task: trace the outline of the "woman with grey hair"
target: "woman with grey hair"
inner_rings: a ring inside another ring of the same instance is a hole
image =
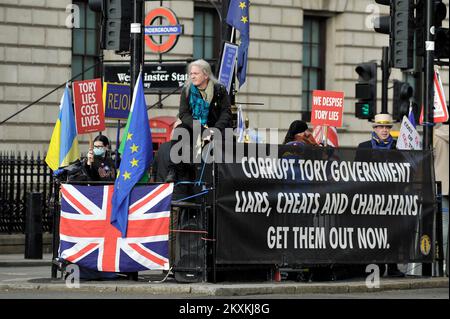
[[[193,144],[192,138],[193,130],[193,121],[196,120],[200,122],[202,133],[204,129],[211,128],[215,128],[224,133],[225,129],[232,127],[232,120],[231,107],[229,97],[225,87],[220,83],[216,79],[212,73],[209,63],[203,59],[199,59],[190,63],[188,67],[188,78],[182,89],[180,98],[179,117],[182,122],[176,129],[186,129],[190,132],[191,140],[191,147]],[[179,165],[174,165],[171,160],[169,166],[169,172],[165,182],[174,182],[179,174],[176,172],[182,170]],[[172,145],[179,141],[172,140]]]
[[[188,69],[189,76],[181,92],[179,116],[183,124],[187,125],[192,130],[193,120],[199,120],[202,127],[214,127],[222,131],[226,128],[231,126],[231,108],[229,98],[226,90],[224,86],[218,82],[212,73],[209,63],[203,59],[199,59],[189,64]]]

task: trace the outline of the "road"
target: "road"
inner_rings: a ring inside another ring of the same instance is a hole
[[[416,289],[404,290],[384,291],[369,293],[322,294],[283,294],[255,295],[239,296],[239,299],[449,299],[449,288],[429,288],[427,289]],[[23,291],[18,290],[5,292],[0,290],[0,299],[94,299],[237,299],[237,296],[225,297],[209,296],[177,295],[144,295],[131,292],[125,293],[117,293],[105,292],[101,293],[95,292],[77,292],[75,287],[72,291]]]

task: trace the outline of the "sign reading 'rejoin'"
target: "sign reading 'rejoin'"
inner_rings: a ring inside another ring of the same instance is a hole
[[[103,131],[105,128],[104,113],[102,97],[102,88],[101,79],[92,79],[94,80],[76,81],[73,82],[73,93],[75,117],[76,121],[77,133],[80,134]]]

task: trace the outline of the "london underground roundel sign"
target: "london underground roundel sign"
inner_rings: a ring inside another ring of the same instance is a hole
[[[182,32],[182,25],[180,25],[177,18],[175,14],[171,9],[160,7],[153,10],[148,13],[145,19],[145,40],[146,44],[152,52],[159,53],[164,53],[170,51],[176,44],[179,36]],[[153,25],[156,19],[161,18],[167,20],[169,24],[167,25]],[[153,40],[152,36],[163,36],[163,43],[157,43]]]

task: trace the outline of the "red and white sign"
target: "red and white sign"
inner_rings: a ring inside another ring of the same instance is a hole
[[[440,77],[439,72],[435,70],[434,77],[434,104],[433,109],[434,123],[440,123],[448,121],[449,117],[448,111],[445,98],[444,91]],[[421,114],[420,115],[419,122],[422,126],[423,122],[423,106],[422,104]]]
[[[74,108],[76,121],[77,133],[81,134],[102,131],[105,129],[104,111],[102,96],[102,88],[101,79],[92,79],[94,80],[74,81],[72,86],[73,88]]]
[[[336,127],[341,127],[342,125],[343,112],[344,102],[344,93],[335,91],[314,90],[312,95],[313,99],[312,109],[311,114],[311,124],[315,126],[316,125],[324,125]]]

